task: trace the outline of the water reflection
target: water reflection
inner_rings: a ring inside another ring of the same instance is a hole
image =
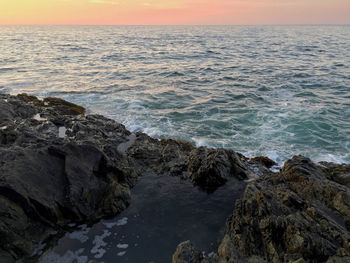
[[[41,259],[40,263],[53,262],[87,262],[90,258],[98,261],[109,262],[171,262],[171,257],[179,243],[186,240],[190,240],[199,248],[207,254],[217,250],[219,240],[226,220],[233,211],[235,201],[243,192],[245,184],[233,178],[228,183],[210,195],[197,188],[193,187],[191,183],[175,177],[168,177],[148,176],[140,179],[132,191],[132,201],[128,209],[112,220],[105,220],[91,227],[85,225],[79,226],[75,232],[68,234],[60,240],[57,246],[49,252]]]

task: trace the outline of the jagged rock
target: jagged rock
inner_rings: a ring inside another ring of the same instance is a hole
[[[272,174],[259,179],[248,185],[242,198],[237,202],[232,216],[228,222],[226,233],[218,251],[219,262],[246,262],[249,258],[258,256],[263,260],[270,262],[325,262],[333,257],[340,257],[339,262],[346,262],[346,258],[350,256],[350,234],[345,223],[350,219],[350,192],[348,188],[333,181],[328,180],[321,168],[306,158],[300,156],[296,156],[287,161],[279,174]]]
[[[59,113],[65,115],[80,115],[85,114],[85,109],[81,106],[75,104],[64,100],[59,98],[51,97],[44,98],[43,100],[39,100],[37,97],[28,95],[29,94],[23,93],[18,95],[18,97],[22,100],[26,102],[31,103],[36,106],[43,107],[49,107],[53,108]]]
[[[180,243],[177,248],[176,251],[173,255],[172,259],[172,263],[202,263],[204,258],[203,259],[203,254],[192,245],[189,240],[184,242]]]
[[[57,103],[52,109],[51,104],[41,107],[40,101],[34,97],[15,97],[1,94],[0,101],[0,205],[0,247],[15,258],[31,255],[37,245],[42,241],[49,238],[53,232],[62,232],[68,223],[75,222],[93,223],[103,217],[112,216],[123,210],[128,204],[130,196],[129,188],[138,176],[133,170],[127,167],[131,165],[126,158],[114,151],[109,149],[111,143],[125,141],[125,135],[130,133],[123,126],[99,116],[67,116],[61,124],[66,131],[62,138],[59,133],[60,126],[55,125],[56,119],[62,117],[62,108],[72,105],[68,103],[63,103],[61,108]],[[110,131],[114,132],[109,136],[103,136]],[[23,98],[31,103],[23,103]]]
[[[219,186],[225,183],[228,178],[234,176],[237,178],[242,180],[247,178],[249,174],[248,168],[246,166],[236,153],[230,150],[220,149],[209,149],[205,147],[199,147],[190,152],[189,159],[188,171],[189,175],[194,183],[203,187],[208,188],[214,188]]]
[[[350,165],[342,164],[341,165],[327,162],[320,162],[321,168],[329,179],[344,185],[350,188]]]
[[[36,97],[23,94],[16,96],[0,94],[0,262],[11,262],[21,258],[35,263],[35,257],[30,257],[40,244],[50,243],[66,231],[70,223],[93,223],[104,217],[114,216],[127,207],[130,196],[130,189],[140,176],[150,174],[161,176],[177,176],[189,180],[206,190],[213,191],[231,177],[241,180],[251,178],[254,173],[262,176],[247,185],[242,197],[237,201],[232,215],[228,220],[224,237],[215,256],[207,259],[188,242],[182,243],[178,248],[173,258],[173,262],[232,262],[347,262],[350,257],[350,199],[349,176],[350,166],[327,163],[315,164],[307,158],[297,156],[286,162],[280,173],[271,173],[267,168],[272,165],[271,161],[261,157],[250,159],[230,150],[201,147],[197,148],[185,142],[170,139],[158,140],[141,133],[131,133],[122,125],[100,115],[84,115],[85,110],[81,107],[56,98],[40,100]],[[254,169],[249,168],[253,162]]]
[[[317,165],[307,158],[300,156],[296,156],[287,161],[280,172],[267,174],[248,184],[241,199],[237,200],[233,214],[228,220],[224,237],[221,242],[217,254],[209,261],[213,263],[278,262],[292,262],[296,263],[307,262],[350,262],[350,231],[349,227],[350,213],[350,189],[338,178],[344,178],[349,166],[325,163]],[[184,250],[188,253],[196,253],[194,248]]]
[[[277,165],[277,163],[267,157],[263,156],[257,156],[259,157],[255,157],[250,160],[253,162],[258,163],[266,167],[266,168],[270,168],[275,165]]]
[[[30,256],[40,243],[50,242],[65,232],[69,223],[92,223],[104,217],[114,216],[127,207],[130,197],[130,189],[140,175],[149,174],[179,176],[185,179],[190,179],[203,188],[210,187],[214,189],[220,185],[214,180],[206,180],[204,176],[226,178],[233,175],[243,180],[248,172],[243,158],[231,151],[201,148],[197,152],[195,147],[188,143],[175,140],[156,140],[142,133],[131,133],[122,125],[100,115],[84,115],[85,109],[79,106],[57,98],[47,98],[43,100],[24,94],[16,96],[0,94],[0,250],[3,258],[17,259]],[[195,169],[193,164],[197,155],[201,158]]]

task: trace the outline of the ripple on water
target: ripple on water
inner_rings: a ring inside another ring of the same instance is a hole
[[[348,142],[350,137],[350,79],[349,26],[293,26],[237,27],[233,26],[201,27],[108,27],[76,27],[72,26],[52,27],[39,26],[27,27],[4,27],[0,28],[3,51],[0,55],[0,93],[16,93],[25,92],[40,96],[57,96],[85,106],[92,112],[103,114],[123,123],[133,131],[142,131],[159,138],[171,137],[213,147],[228,147],[248,155],[266,155],[281,162],[295,154],[301,153],[316,160],[320,159],[350,161],[350,147]],[[282,156],[271,155],[271,149]]]

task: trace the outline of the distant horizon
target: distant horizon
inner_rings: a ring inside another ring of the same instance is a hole
[[[141,26],[194,26],[350,26],[350,23],[342,24],[333,23],[325,24],[313,24],[309,23],[311,24],[0,24],[0,26]]]
[[[226,0],[170,0],[166,1],[162,0],[49,0],[0,0],[0,25],[121,25],[206,25],[311,25],[350,25],[350,0],[344,0]]]

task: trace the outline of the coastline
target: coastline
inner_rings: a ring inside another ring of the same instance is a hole
[[[173,257],[173,262],[261,262],[265,261],[286,262],[344,262],[350,258],[350,166],[325,162],[317,164],[302,156],[296,156],[286,162],[281,171],[275,172],[268,169],[276,163],[265,157],[248,158],[231,150],[196,147],[186,142],[168,139],[156,140],[143,133],[131,133],[123,125],[100,115],[85,115],[85,108],[57,98],[48,98],[41,100],[26,94],[15,96],[0,94],[0,164],[1,177],[0,184],[1,220],[0,231],[4,237],[0,244],[0,254],[5,262],[12,262],[17,258],[35,262],[38,258],[33,253],[43,241],[52,241],[71,229],[68,225],[74,223],[85,223],[92,224],[104,218],[116,216],[129,205],[131,188],[139,178],[148,174],[160,176],[176,176],[193,183],[209,193],[224,185],[228,179],[233,177],[242,183],[248,183],[231,216],[227,222],[225,234],[217,252],[210,258],[205,258],[188,242],[180,244]],[[191,260],[185,258],[191,254]]]

